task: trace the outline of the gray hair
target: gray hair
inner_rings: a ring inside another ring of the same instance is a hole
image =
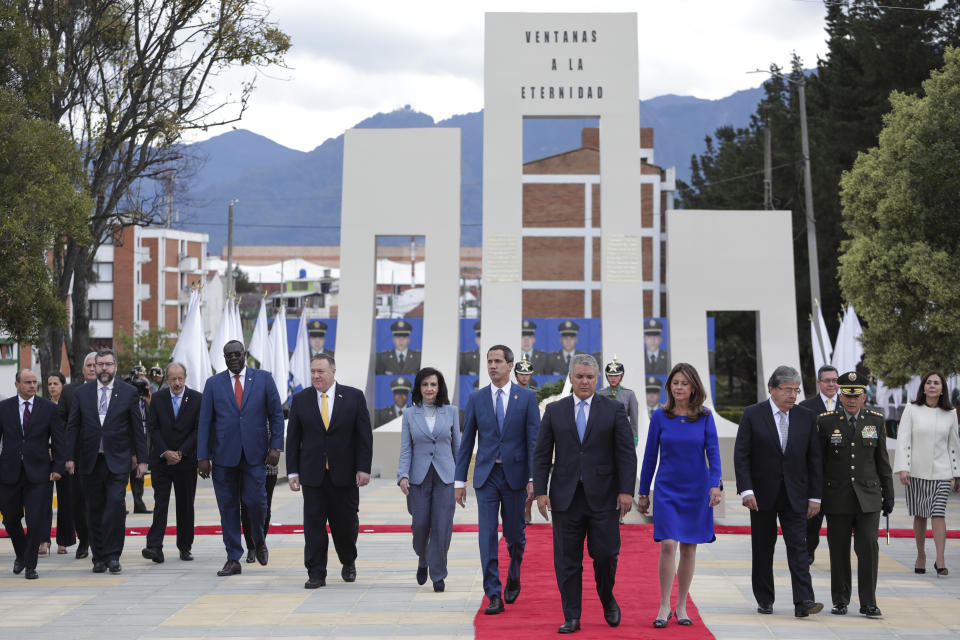
[[[792,382],[801,383],[801,377],[799,372],[795,369],[786,365],[781,365],[775,369],[768,382],[768,388],[775,388],[786,382]]]
[[[178,361],[170,361],[165,368],[164,376],[165,380],[168,377],[170,368],[173,367],[180,367],[183,371],[185,378],[187,374],[187,369],[185,365]]]
[[[310,361],[311,365],[313,361],[319,360],[328,362],[331,369],[334,370],[336,369],[336,365],[334,357],[328,354],[324,353],[317,353],[311,357]]]
[[[84,361],[84,366],[88,360],[92,359],[95,361],[96,355],[97,357],[97,353],[96,351],[92,351],[85,356]]]
[[[585,365],[593,367],[599,376],[599,366],[595,358],[589,354],[582,353],[580,354],[576,354],[571,357],[568,372],[571,373],[575,365]]]

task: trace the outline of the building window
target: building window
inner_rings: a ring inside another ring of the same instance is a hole
[[[0,340],[0,364],[18,364],[19,360],[19,355],[17,352],[17,343],[10,340]]]
[[[90,310],[90,320],[112,320],[113,304],[113,300],[89,300]]]
[[[109,262],[95,262],[93,265],[93,270],[96,282],[102,283],[113,282],[113,263]]]

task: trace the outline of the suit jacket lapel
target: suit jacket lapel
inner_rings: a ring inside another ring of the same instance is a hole
[[[595,393],[593,398],[590,403],[589,408],[589,414],[585,430],[583,442],[585,443],[591,432],[592,427],[596,422],[595,414],[598,410],[597,394]]]
[[[248,368],[245,375],[245,381],[243,387],[243,395],[240,410],[242,411],[248,402],[248,400],[256,384],[257,377],[252,375]]]
[[[768,427],[767,431],[772,438],[776,449],[782,456],[783,452],[780,447],[779,430],[769,401],[764,403],[764,411],[765,421]]]
[[[425,420],[425,414],[422,407],[414,406],[404,410],[404,412],[409,412],[413,421],[420,430],[426,435],[433,437]]]
[[[101,429],[107,424],[116,411],[119,411],[119,391],[115,378],[113,388],[110,392],[110,400],[108,404],[107,412],[101,425]],[[99,400],[98,395],[100,392],[98,387],[95,394],[95,405],[96,407]]]
[[[332,431],[337,425],[337,419],[343,412],[344,397],[340,389],[340,385],[337,383],[335,390],[335,398],[332,411],[329,417],[330,421],[328,431]],[[322,426],[322,419],[320,422]]]

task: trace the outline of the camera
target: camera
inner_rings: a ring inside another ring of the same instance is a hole
[[[150,395],[150,391],[149,382],[145,379],[141,378],[137,372],[136,374],[136,366],[133,372],[123,378],[124,381],[132,385],[137,389],[138,397],[146,397]]]

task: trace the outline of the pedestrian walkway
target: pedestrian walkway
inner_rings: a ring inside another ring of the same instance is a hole
[[[127,537],[120,575],[92,574],[90,561],[56,553],[39,561],[40,580],[27,581],[11,572],[13,553],[8,539],[0,542],[0,640],[104,638],[109,640],[207,638],[257,639],[268,638],[473,638],[473,620],[483,596],[475,532],[453,534],[446,591],[440,595],[414,581],[416,562],[407,533],[372,533],[360,535],[357,582],[343,583],[332,548],[327,587],[312,591],[303,590],[302,534],[269,536],[270,565],[243,564],[243,575],[224,578],[215,576],[226,558],[220,536],[198,536],[194,548],[195,562],[179,561],[172,536],[166,537],[167,562],[158,565],[140,557],[144,537]],[[692,596],[705,623],[718,639],[755,638],[832,638],[858,640],[958,638],[960,628],[960,540],[948,540],[947,564],[953,571],[949,578],[938,579],[932,570],[933,542],[928,540],[929,572],[923,577],[912,572],[915,549],[913,539],[881,540],[878,603],[886,617],[875,621],[853,614],[841,618],[825,613],[805,619],[793,618],[787,567],[782,543],[778,545],[775,567],[778,595],[774,616],[757,616],[750,588],[750,551],[748,535],[720,535],[714,544],[700,546]],[[360,519],[362,524],[407,524],[409,520],[403,497],[391,479],[376,479],[361,491]],[[302,523],[300,494],[291,493],[281,481],[274,496],[274,524]],[[210,480],[199,481],[197,499],[197,525],[217,525],[219,518]],[[812,571],[817,598],[829,604],[829,569],[824,539]],[[625,611],[622,626],[610,632],[610,638],[630,638],[630,627],[649,626],[656,611]],[[750,521],[737,496],[728,490],[724,525],[745,525]],[[457,509],[456,523],[477,523],[474,496],[469,491],[467,509]],[[953,494],[948,507],[947,525],[960,528],[960,497]],[[900,495],[891,527],[911,527]],[[128,526],[149,526],[150,515],[129,515]],[[626,519],[627,524],[643,522],[634,511]],[[544,631],[544,638],[556,635],[554,625]],[[153,505],[149,487],[145,502]]]

